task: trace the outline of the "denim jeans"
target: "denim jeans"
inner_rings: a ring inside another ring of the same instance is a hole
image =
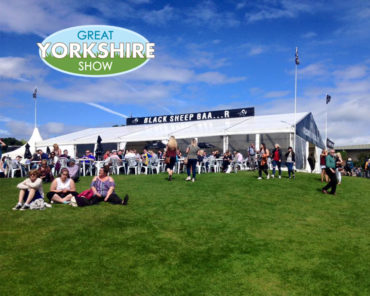
[[[292,162],[287,162],[286,165],[288,169],[288,174],[290,178],[291,176],[292,173],[294,177],[293,164]]]
[[[281,161],[278,161],[272,160],[273,169],[272,172],[273,177],[275,174],[275,169],[277,165],[278,167],[279,174],[281,177]]]
[[[190,168],[192,168],[192,176],[195,180],[196,173],[196,169],[197,159],[188,159],[187,170],[187,174],[190,178]]]

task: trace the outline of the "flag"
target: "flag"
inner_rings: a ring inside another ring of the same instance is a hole
[[[296,47],[295,58],[295,64],[298,65],[300,64],[298,54],[298,47]]]
[[[330,102],[331,98],[331,96],[327,94],[326,99],[326,104],[328,104]]]
[[[33,94],[33,98],[36,99],[37,97],[37,88],[35,88]]]

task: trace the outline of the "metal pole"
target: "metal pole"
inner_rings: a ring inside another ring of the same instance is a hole
[[[37,108],[36,103],[37,105],[37,99],[36,98],[34,99],[35,103],[35,129],[37,126]]]
[[[327,107],[326,105],[326,113],[325,128],[325,149],[327,149],[327,136],[328,138],[327,131],[327,120],[328,116]]]
[[[295,151],[296,139],[296,116],[297,100],[297,68],[298,68],[296,63],[295,68],[295,89],[294,106],[294,136],[293,151]]]

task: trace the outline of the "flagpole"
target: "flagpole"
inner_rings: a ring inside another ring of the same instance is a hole
[[[327,125],[328,111],[327,112],[328,108],[327,106],[328,104],[326,101],[326,113],[325,128],[325,149],[327,149],[327,137],[328,139],[327,130]]]
[[[36,129],[37,125],[37,106],[36,105],[37,99],[34,99],[35,103],[35,121],[34,126]]]
[[[296,143],[296,117],[297,99],[297,76],[298,62],[297,64],[298,56],[298,49],[296,46],[296,54],[295,71],[295,87],[294,104],[294,136],[293,151],[295,151]]]
[[[34,120],[34,127],[37,128],[37,86],[34,90],[33,94],[33,98],[35,103],[34,112],[35,119]]]

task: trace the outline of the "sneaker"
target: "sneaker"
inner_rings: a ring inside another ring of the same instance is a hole
[[[128,204],[129,196],[126,194],[123,201],[122,205],[127,205]]]
[[[281,175],[279,175],[279,179],[281,179]]]
[[[52,205],[46,202],[44,202],[46,208],[51,208],[52,206]]]
[[[328,192],[327,191],[323,189],[322,192],[324,194],[328,194]]]
[[[31,209],[30,208],[30,205],[28,205],[24,204],[21,208],[20,210],[22,211],[27,210]]]
[[[274,179],[275,175],[271,175],[271,178]],[[266,179],[269,179],[269,175],[268,178]]]
[[[191,177],[189,176],[184,180],[189,181],[191,180]]]
[[[195,179],[193,177],[191,181],[194,182],[195,182]]]
[[[270,175],[267,175],[267,179],[270,179]],[[273,175],[273,177],[274,177],[274,176]]]
[[[258,180],[261,180],[262,178],[263,177],[258,177]]]
[[[22,208],[22,204],[19,204],[19,203],[14,207],[13,206],[12,210],[20,210]]]

